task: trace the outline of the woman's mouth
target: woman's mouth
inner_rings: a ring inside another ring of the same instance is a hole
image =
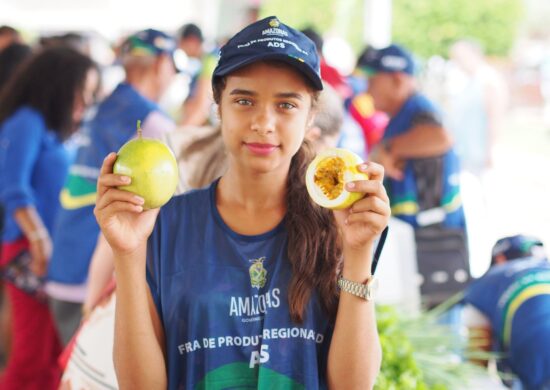
[[[263,156],[268,155],[274,151],[279,146],[275,145],[266,143],[247,143],[245,142],[244,144],[250,152],[257,155],[261,155]]]

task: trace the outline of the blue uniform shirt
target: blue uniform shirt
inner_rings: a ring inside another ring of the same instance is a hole
[[[0,200],[6,209],[6,220],[2,240],[6,242],[11,242],[21,238],[22,232],[13,218],[13,214],[16,209],[32,205],[36,208],[45,226],[51,234],[56,214],[59,209],[59,192],[66,177],[70,162],[68,153],[63,144],[55,133],[47,128],[43,116],[37,111],[29,107],[22,107],[0,125]]]
[[[417,215],[420,211],[439,207],[443,209],[445,215],[443,225],[450,228],[465,228],[464,214],[459,189],[459,180],[460,164],[453,149],[441,156],[406,160],[403,170],[404,176],[403,180],[395,180],[387,177],[384,182],[389,195],[392,215],[410,224],[414,227],[418,227]],[[438,110],[427,98],[420,94],[413,94],[407,100],[396,115],[391,118],[384,133],[383,140],[389,140],[407,132],[417,125],[426,124],[442,126]]]
[[[161,209],[155,228],[148,242],[147,267],[147,280],[165,332],[169,389],[283,388],[288,389],[309,389],[326,388],[325,370],[332,329],[315,292],[308,304],[304,324],[294,324],[290,318],[287,297],[291,271],[291,266],[287,257],[287,234],[283,223],[263,235],[247,236],[235,233],[224,223],[217,210],[215,199],[216,181],[209,188],[193,191],[173,199]]]
[[[97,179],[102,162],[108,153],[116,151],[136,134],[136,120],[144,120],[151,112],[159,109],[155,103],[142,96],[129,84],[121,83],[99,106],[96,114],[83,129],[83,137],[86,141],[78,150],[75,163],[71,167],[67,179],[61,192],[61,209],[57,218],[53,237],[54,249],[48,271],[48,279],[55,282],[76,285],[82,284],[86,281],[90,262],[100,231],[93,212],[95,204]]]
[[[541,385],[550,379],[550,263],[544,260],[530,259],[512,261],[501,265],[492,267],[485,275],[470,285],[466,292],[464,301],[474,306],[486,316],[490,321],[496,343],[507,353],[509,366],[520,377],[523,383],[533,387]]]

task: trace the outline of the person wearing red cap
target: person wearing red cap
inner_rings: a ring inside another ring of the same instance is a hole
[[[305,169],[313,157],[305,136],[313,121],[317,96],[322,87],[315,44],[299,32],[272,16],[245,27],[223,46],[213,77],[213,96],[218,104],[222,136],[228,157],[228,171],[208,187],[177,196],[159,210],[143,210],[143,200],[116,188],[123,178],[111,172],[116,154],[107,155],[101,170],[95,213],[103,233],[114,252],[117,290],[114,360],[120,386],[133,389],[168,388],[372,388],[380,366],[381,356],[372,298],[373,282],[371,271],[374,242],[389,222],[389,203],[382,184],[383,168],[371,162],[358,166],[371,180],[348,183],[349,190],[369,194],[350,209],[333,212],[314,205],[307,192],[304,181]]]

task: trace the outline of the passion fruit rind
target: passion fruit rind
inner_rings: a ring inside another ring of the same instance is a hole
[[[345,184],[351,181],[362,180],[368,180],[368,175],[358,171],[357,166],[363,162],[361,158],[354,153],[345,149],[331,148],[319,154],[309,165],[306,175],[306,183],[308,191],[312,199],[318,204],[323,207],[331,209],[345,209],[349,207],[358,200],[365,196],[363,193],[355,192],[348,192],[345,188]]]

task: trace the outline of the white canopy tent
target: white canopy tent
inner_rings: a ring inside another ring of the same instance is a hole
[[[8,24],[24,31],[43,33],[62,31],[94,31],[108,39],[113,40],[127,32],[148,27],[170,31],[174,31],[186,22],[192,21],[201,25],[206,35],[211,36],[217,34],[218,17],[220,4],[220,0],[203,0],[199,1],[187,0],[172,1],[168,0],[156,0],[152,2],[138,2],[131,0],[17,0],[0,0],[0,24]]]
[[[231,35],[247,22],[247,11],[252,7],[257,7],[263,0],[156,0],[151,2],[127,0],[0,0],[0,24],[11,25],[25,32],[36,34],[72,31],[81,31],[96,32],[107,39],[114,40],[127,32],[149,27],[175,32],[182,24],[192,21],[200,25],[206,36],[212,39]],[[364,41],[375,46],[385,46],[391,41],[391,12],[392,0],[364,0]],[[315,2],[311,0],[314,8]]]

